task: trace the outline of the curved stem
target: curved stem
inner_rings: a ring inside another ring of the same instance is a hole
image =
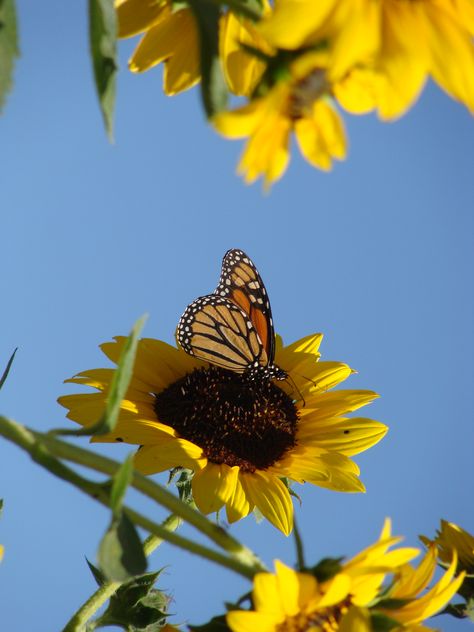
[[[25,427],[11,420],[0,416],[0,434],[21,447],[30,454],[35,461],[58,477],[67,481],[105,506],[109,506],[110,489],[106,486],[89,480],[81,476],[53,456],[43,441],[41,433],[34,433]],[[172,532],[128,507],[122,507],[134,523],[160,538],[236,572],[247,578],[252,579],[255,573],[266,569],[253,553],[232,538],[232,548],[230,557]],[[160,491],[173,498],[173,505],[177,506],[182,518],[187,509],[195,513],[189,506],[154,484]],[[119,463],[113,462],[115,472]],[[91,457],[96,455],[89,453]]]
[[[209,520],[201,513],[184,503],[161,485],[135,471],[132,481],[131,486],[168,509],[172,513],[179,516],[213,541],[217,545],[245,563],[254,565],[261,570],[266,570],[265,565],[261,562],[253,551],[246,547],[222,528]],[[31,431],[37,440],[47,446],[50,452],[56,456],[111,476],[113,476],[120,466],[117,461],[82,448],[77,447],[48,434]]]
[[[85,629],[85,625],[106,601],[111,598],[124,582],[117,581],[107,581],[98,588],[84,603],[74,614],[63,629],[62,632],[78,632]],[[151,534],[142,545],[147,558],[163,541],[163,539]],[[162,526],[170,531],[174,531],[182,524],[182,520],[178,516],[171,515],[163,521]]]
[[[293,526],[293,533],[295,544],[296,549],[297,565],[298,570],[302,571],[305,567],[305,563],[304,550],[302,538],[295,519]]]

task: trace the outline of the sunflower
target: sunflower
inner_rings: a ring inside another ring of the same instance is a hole
[[[290,137],[294,133],[300,150],[305,159],[313,166],[326,171],[331,169],[333,160],[342,160],[346,158],[347,144],[343,121],[330,97],[326,73],[327,55],[323,52],[311,52],[280,68],[279,76],[270,88],[265,88],[262,95],[252,99],[249,103],[232,111],[219,112],[212,121],[217,131],[224,136],[232,139],[250,137],[237,169],[247,183],[252,183],[262,175],[267,188],[284,174],[290,158]],[[242,95],[246,90],[237,90],[234,72],[233,90]],[[224,64],[227,76],[231,74],[227,59]],[[242,76],[248,78],[248,73]]]
[[[419,554],[419,549],[409,548],[389,549],[402,539],[390,536],[390,522],[386,521],[378,541],[344,564],[335,563],[333,576],[328,579],[319,577],[318,566],[310,573],[296,572],[279,561],[275,561],[275,573],[258,573],[254,579],[253,602],[254,610],[231,611],[227,615],[227,623],[233,632],[248,632],[253,629],[262,632],[302,632],[311,630],[325,632],[371,632],[373,628],[371,619],[372,615],[386,614],[389,618],[392,630],[428,630],[417,625],[448,603],[459,585],[459,579],[453,580],[453,568],[449,569],[437,584],[424,596],[418,597],[431,580],[436,557],[429,553],[415,571],[408,563]],[[387,597],[398,601],[392,601],[390,610],[385,611],[376,604],[387,602]],[[386,578],[395,574],[395,580],[387,588]],[[397,603],[406,604],[398,608],[394,607]]]
[[[318,362],[321,333],[306,337],[286,347],[277,336],[276,363],[289,374],[288,382],[245,383],[240,375],[197,360],[180,349],[154,339],[139,340],[133,375],[113,433],[92,438],[93,442],[124,442],[140,446],[135,456],[135,468],[143,474],[150,475],[176,467],[193,469],[192,489],[196,505],[205,515],[225,507],[228,520],[232,523],[246,516],[256,507],[270,522],[288,536],[293,527],[293,507],[286,479],[302,483],[306,481],[327,489],[345,492],[361,492],[365,489],[359,478],[359,468],[349,457],[367,449],[382,439],[388,429],[383,423],[364,418],[348,418],[346,414],[367,404],[377,397],[375,392],[364,390],[348,390],[328,391],[346,379],[353,372],[348,365],[340,362]],[[84,426],[93,424],[103,412],[114,369],[87,370],[65,381],[95,388],[97,392],[61,396],[58,402],[69,410],[67,417]],[[101,345],[101,349],[112,362],[117,362],[126,339],[118,336],[113,341]]]
[[[122,39],[139,34],[143,35],[129,62],[129,67],[132,72],[143,72],[164,61],[164,72],[163,76],[164,92],[168,95],[173,95],[188,89],[200,81],[200,61],[199,36],[194,16],[190,8],[184,5],[175,5],[169,0],[114,0],[118,21],[118,34]]]
[[[331,57],[328,78],[340,103],[350,112],[363,113],[371,101],[382,119],[387,120],[398,117],[411,107],[424,87],[426,80],[430,77],[453,98],[463,103],[470,111],[474,113],[474,9],[470,0],[383,0],[377,3],[370,0],[323,0],[315,5],[314,0],[281,0],[270,15],[259,25],[259,31],[272,46],[288,50],[295,50],[324,45]],[[368,89],[368,95],[364,95],[361,89],[365,85]],[[357,85],[353,90],[352,81]]]
[[[428,587],[436,570],[437,554],[435,546],[431,546],[417,568],[407,564],[398,569],[395,580],[389,591],[389,598],[395,600],[406,601],[405,605],[383,609],[383,602],[377,610],[394,620],[400,623],[400,629],[420,630],[420,625],[427,619],[433,616],[448,604],[451,599],[459,589],[465,577],[464,572],[455,578],[457,562],[457,557],[454,553],[449,567],[439,581],[423,594]],[[422,630],[430,630],[430,628],[423,627]]]
[[[390,521],[386,520],[378,541],[344,564],[334,564],[335,573],[328,579],[318,578],[318,566],[313,573],[295,571],[279,561],[275,561],[275,573],[258,573],[254,579],[253,602],[255,610],[247,611],[232,611],[227,614],[227,622],[233,632],[247,632],[254,629],[263,632],[301,632],[308,630],[329,632],[339,630],[347,632],[357,630],[370,632],[371,628],[367,607],[379,594],[386,576],[418,555],[419,550],[410,548],[401,548],[389,551],[402,538],[392,537]]]
[[[421,541],[428,546],[433,544],[437,547],[440,559],[445,563],[450,563],[454,552],[457,552],[458,562],[458,570],[466,570],[470,575],[474,575],[474,537],[468,532],[456,524],[441,519],[441,527],[437,532],[437,536],[432,541],[424,536],[420,536]]]

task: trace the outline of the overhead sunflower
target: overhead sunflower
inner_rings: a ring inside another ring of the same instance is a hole
[[[324,46],[331,55],[328,78],[339,101],[349,112],[360,113],[376,107],[381,118],[387,120],[401,116],[412,106],[421,92],[428,78],[432,79],[453,98],[464,104],[470,111],[474,113],[474,9],[470,0],[413,0],[409,1],[391,0],[353,2],[352,0],[323,0],[316,5],[313,0],[282,0],[275,5],[275,11],[266,17],[259,27],[259,31],[272,46],[287,50],[303,50],[316,46]]]
[[[349,632],[371,632],[389,629],[395,632],[408,631],[414,632],[427,631],[431,628],[419,625],[446,605],[459,587],[462,578],[453,579],[455,562],[439,581],[425,595],[419,596],[431,581],[436,558],[432,551],[424,558],[416,570],[408,563],[420,553],[417,549],[407,548],[389,549],[401,540],[390,535],[390,521],[385,522],[379,541],[343,564],[333,560],[333,576],[322,578],[317,566],[310,572],[296,572],[279,561],[275,560],[275,573],[259,573],[255,576],[251,610],[233,610],[227,614],[227,622],[232,632],[247,632],[255,630],[262,632],[302,632],[306,631]],[[383,603],[390,607],[384,611]]]
[[[197,360],[181,350],[155,339],[139,340],[133,375],[113,433],[91,438],[95,442],[124,442],[140,446],[135,456],[135,468],[144,474],[153,474],[180,466],[194,471],[192,486],[195,503],[204,514],[214,512],[225,506],[229,523],[247,516],[256,507],[273,524],[285,534],[290,534],[293,524],[293,504],[284,477],[302,483],[307,482],[329,489],[344,492],[361,492],[365,489],[359,478],[359,468],[349,457],[367,449],[379,441],[387,433],[387,427],[379,422],[364,418],[348,418],[346,414],[366,405],[377,397],[375,392],[363,390],[328,391],[346,379],[353,372],[348,365],[338,362],[318,362],[322,334],[314,334],[285,347],[277,339],[276,362],[289,374],[290,382],[243,383],[238,375]],[[67,417],[84,426],[92,425],[103,412],[113,373],[113,368],[83,371],[66,382],[93,387],[98,392],[61,396],[58,402],[69,410]],[[126,338],[117,336],[114,341],[102,344],[101,349],[112,362],[117,362]]]
[[[175,5],[169,0],[114,0],[118,21],[118,36],[125,39],[142,33],[142,37],[129,62],[129,67],[132,72],[143,72],[160,63],[164,62],[163,87],[166,95],[173,95],[190,88],[200,81],[200,62],[199,35],[195,19],[191,9],[185,5]]]
[[[344,160],[347,152],[347,143],[343,121],[330,95],[325,68],[329,59],[325,52],[310,52],[292,61],[286,61],[283,54],[269,59],[269,67],[274,63],[279,66],[278,78],[271,78],[269,85],[263,85],[266,81],[264,77],[260,86],[249,103],[234,110],[219,113],[212,120],[214,126],[219,133],[230,139],[249,138],[237,170],[249,184],[262,177],[267,188],[284,174],[290,159],[290,141],[293,133],[302,155],[311,165],[326,171],[331,169],[334,160]],[[233,89],[239,91],[236,75],[226,62],[227,75],[232,77]],[[252,85],[247,74],[242,74],[242,83]]]

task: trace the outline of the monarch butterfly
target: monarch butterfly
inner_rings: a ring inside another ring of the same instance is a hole
[[[285,371],[274,364],[275,348],[275,337],[269,299],[263,282],[253,262],[242,250],[232,249],[227,252],[223,259],[220,280],[214,293],[198,298],[187,307],[178,324],[177,335],[178,342],[187,353],[222,368],[242,374],[250,380],[265,379],[285,380],[288,376]]]

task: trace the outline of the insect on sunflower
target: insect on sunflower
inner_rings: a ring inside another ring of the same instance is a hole
[[[214,293],[197,299],[187,307],[179,322],[177,332],[178,348],[154,339],[139,340],[133,375],[113,433],[92,438],[96,442],[125,442],[140,446],[135,458],[135,467],[144,474],[150,475],[177,467],[193,469],[192,490],[197,507],[206,515],[225,507],[228,521],[232,523],[246,516],[255,508],[287,536],[293,525],[293,507],[286,480],[311,483],[332,490],[347,492],[364,492],[357,465],[349,457],[367,449],[379,441],[388,432],[385,424],[366,418],[347,418],[347,414],[373,401],[378,394],[367,390],[341,390],[328,392],[347,378],[353,370],[342,362],[318,362],[322,334],[309,335],[286,347],[274,332],[270,304],[265,287],[254,264],[243,251],[233,249],[224,256],[220,281]],[[68,417],[81,425],[91,425],[102,413],[114,369],[92,369],[65,381],[94,387],[97,392],[59,397],[59,403],[68,409]],[[111,362],[117,362],[126,338],[118,337],[100,346]]]

